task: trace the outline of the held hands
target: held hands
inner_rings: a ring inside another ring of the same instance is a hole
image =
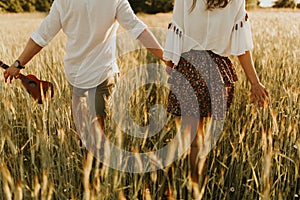
[[[170,75],[171,71],[171,70],[174,66],[173,62],[172,61],[164,60],[163,60],[166,66],[166,67],[165,71],[168,72],[166,73]]]
[[[12,81],[14,77],[16,79],[17,78],[19,74],[21,69],[20,69],[16,67],[12,66],[8,68],[7,68],[4,73],[4,78],[6,83],[7,83],[7,79],[8,79],[10,80],[10,84]]]
[[[262,83],[258,82],[257,83],[251,84],[251,97],[254,103],[258,104],[259,107],[264,108],[265,105],[269,106],[269,96],[268,92]]]
[[[172,61],[164,60],[165,65],[169,67],[173,68],[173,67],[174,63],[173,65]]]

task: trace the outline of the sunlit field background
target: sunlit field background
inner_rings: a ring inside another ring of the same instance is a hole
[[[63,71],[63,63],[65,36],[60,33],[41,53],[32,60],[22,72],[26,74],[35,74],[38,78],[52,82],[55,87],[54,99],[48,100],[42,105],[35,103],[22,86],[19,79],[10,84],[5,84],[2,74],[0,79],[0,199],[103,199],[107,200],[124,199],[165,199],[167,188],[173,195],[174,199],[191,199],[191,184],[189,180],[188,154],[178,160],[167,168],[149,173],[139,174],[121,172],[102,165],[82,148],[80,148],[71,112],[71,92]],[[232,58],[238,72],[239,78],[236,87],[235,101],[230,109],[222,134],[215,147],[200,163],[201,179],[199,186],[200,197],[204,199],[267,199],[300,199],[300,178],[299,174],[300,156],[300,17],[300,11],[288,10],[254,10],[249,13],[251,19],[254,42],[253,59],[260,78],[269,91],[271,100],[270,108],[258,109],[251,103],[249,84],[236,59]],[[8,64],[12,63],[21,52],[31,32],[36,29],[44,17],[44,14],[0,14],[0,60]],[[143,151],[165,144],[176,134],[172,117],[168,118],[167,122],[159,134],[146,140],[137,139],[119,131],[109,112],[106,122],[107,135],[114,141],[118,141],[124,149]],[[129,109],[133,120],[143,125],[147,125],[147,110],[152,104],[165,104],[168,90],[156,85],[146,85],[138,89],[131,97],[129,106],[125,101],[122,109]],[[164,71],[164,65],[150,55],[143,49],[131,46],[140,44],[128,36],[120,34],[118,49],[135,50],[130,52],[123,51],[118,59],[122,77],[129,70],[146,63],[157,63],[157,73],[161,80],[167,80],[167,75]],[[156,15],[139,15],[150,28],[163,46],[167,26],[171,18],[171,14],[158,14]],[[135,79],[130,79],[122,87],[123,92],[134,83]],[[148,75],[137,73],[136,80]]]

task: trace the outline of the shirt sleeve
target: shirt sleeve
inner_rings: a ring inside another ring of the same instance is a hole
[[[45,19],[43,21],[40,26],[36,31],[31,34],[31,39],[39,45],[39,46],[44,47],[49,43],[60,30],[62,28],[61,24],[59,11],[58,4],[59,0],[55,0],[52,5],[49,13]]]
[[[248,14],[247,13],[245,7],[245,1],[241,1],[243,2],[235,19],[235,21],[234,25],[232,29],[231,42],[231,46],[230,50],[232,55],[241,55],[245,53],[246,51],[254,49],[253,48],[253,43],[251,29],[251,25]]]
[[[134,13],[128,1],[126,0],[119,0],[118,6],[117,7],[116,18],[120,25],[125,29],[136,39],[138,38],[138,37],[147,27]]]
[[[173,12],[172,21],[169,25],[168,28],[167,33],[164,50],[163,57],[166,60],[170,60],[176,65],[177,65],[180,59],[182,51],[183,39],[184,35],[183,26],[183,22],[184,18],[183,13],[183,8],[184,4],[183,0],[175,0],[174,8]]]

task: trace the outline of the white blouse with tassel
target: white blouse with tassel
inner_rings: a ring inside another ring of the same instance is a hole
[[[237,55],[241,55],[253,48],[253,44],[251,30],[251,26],[248,15],[245,8],[245,0],[231,0],[229,4],[224,8],[218,8],[211,10],[206,10],[206,0],[198,0],[195,8],[191,12],[192,2],[194,0],[175,0],[175,3],[173,12],[172,21],[169,25],[164,50],[164,59],[172,61],[176,66],[178,64],[181,54],[192,50],[210,50],[217,54],[222,56]]]

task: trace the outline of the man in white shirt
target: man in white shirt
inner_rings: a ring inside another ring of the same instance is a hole
[[[85,114],[83,110],[78,110],[79,104],[85,96],[87,92],[89,99],[96,98],[95,105],[88,105],[91,111],[95,109],[97,118],[102,128],[105,115],[103,94],[107,95],[109,90],[110,80],[113,75],[118,72],[118,67],[116,61],[115,48],[116,50],[116,32],[119,24],[130,33],[133,37],[137,39],[152,53],[161,60],[162,58],[163,50],[144,23],[136,17],[127,0],[90,0],[86,1],[78,0],[55,0],[51,7],[49,15],[45,18],[40,26],[36,31],[32,33],[30,38],[22,53],[13,65],[4,72],[5,81],[11,80],[19,74],[21,68],[25,65],[44,47],[49,43],[61,29],[67,36],[66,53],[64,60],[64,68],[66,77],[68,81],[73,88],[73,94],[72,98],[74,119],[78,120]]]

